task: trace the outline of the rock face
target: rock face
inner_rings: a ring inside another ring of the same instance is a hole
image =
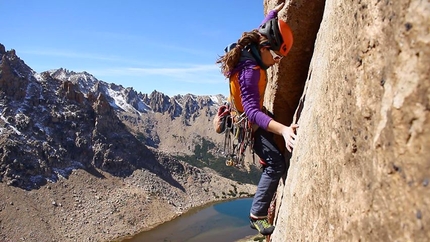
[[[276,65],[268,71],[269,82],[267,87],[266,106],[275,114],[275,119],[284,124],[291,124],[293,120],[293,116],[303,91],[308,73],[309,65],[312,57],[316,35],[318,31],[324,9],[324,0],[316,0],[314,1],[294,1],[289,5],[283,7],[288,11],[283,10],[278,13],[279,17],[287,21],[291,27],[294,33],[294,44],[288,56],[278,65]],[[269,10],[273,8],[276,4],[269,1],[265,1],[265,8]],[[284,147],[284,143],[283,138],[279,136],[277,140],[279,147]]]
[[[271,237],[271,241],[428,241],[430,237],[430,90],[429,74],[430,58],[430,2],[414,0],[383,1],[377,0],[346,1],[334,0],[320,1],[293,1],[280,12],[281,17],[289,20],[295,33],[295,43],[291,53],[273,73],[272,91],[268,93],[269,100],[274,101],[273,109],[277,117],[284,115],[283,110],[291,110],[290,102],[297,114],[279,118],[287,125],[293,120],[299,123],[298,137],[287,178],[282,180],[278,188],[275,223],[277,228]],[[307,33],[309,25],[313,26],[310,31],[319,26],[314,49],[308,70],[292,68],[296,66],[306,66],[308,42],[302,38],[312,38]],[[290,81],[295,84],[306,83],[300,104],[293,88],[292,102],[285,98],[289,93],[283,91]],[[267,0],[265,6],[267,10],[273,8],[279,1]],[[320,11],[315,6],[324,7],[322,21],[318,22]]]

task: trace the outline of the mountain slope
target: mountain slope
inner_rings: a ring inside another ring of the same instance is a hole
[[[107,241],[133,234],[143,229],[147,229],[181,214],[191,208],[215,201],[254,194],[256,186],[241,183],[223,177],[213,170],[205,167],[197,168],[167,153],[169,145],[164,144],[164,137],[169,137],[163,130],[168,129],[172,133],[177,130],[181,130],[183,144],[175,151],[183,156],[193,151],[195,146],[204,140],[211,140],[209,128],[190,128],[199,120],[205,120],[208,124],[215,109],[215,97],[200,97],[188,95],[169,98],[160,93],[155,92],[148,96],[138,93],[131,89],[100,81],[88,73],[75,73],[62,69],[36,73],[17,56],[14,50],[8,51],[0,45],[0,226],[0,241],[17,241],[21,240],[44,241],[48,238],[58,241]],[[203,139],[197,136],[200,130],[205,130],[207,136]],[[170,127],[170,121],[183,126]],[[164,151],[156,148],[165,147]]]

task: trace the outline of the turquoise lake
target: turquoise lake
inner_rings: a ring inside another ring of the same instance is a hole
[[[257,234],[258,232],[250,228],[249,223],[249,213],[252,201],[252,198],[245,198],[218,203],[186,213],[179,217],[171,221],[165,223],[149,231],[143,232],[126,241],[139,242],[149,241],[156,242],[195,242],[226,241],[226,242],[238,240],[248,236]]]

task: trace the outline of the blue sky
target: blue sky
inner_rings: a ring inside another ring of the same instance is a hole
[[[15,49],[18,56],[37,72],[60,68],[65,68],[76,72],[87,71],[100,80],[132,88],[143,93],[149,93],[156,89],[170,96],[189,93],[200,95],[228,94],[227,81],[221,74],[215,60],[222,54],[225,46],[238,40],[243,32],[257,27],[264,18],[263,1],[233,0],[199,1],[195,0],[181,1],[174,0],[156,1],[130,0],[37,0],[0,0],[0,41],[8,50]]]

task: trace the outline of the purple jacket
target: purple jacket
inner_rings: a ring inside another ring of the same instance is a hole
[[[239,75],[239,82],[241,94],[241,99],[244,110],[250,122],[257,124],[260,127],[266,130],[270,121],[273,119],[260,110],[260,99],[265,97],[260,97],[258,87],[258,83],[260,79],[260,69],[253,69],[253,67],[258,66],[257,61],[252,57],[248,51],[244,50],[243,49],[241,59],[238,64],[233,71],[233,73],[238,71],[242,72]],[[260,26],[269,20],[277,16],[277,12],[275,10],[271,10],[262,22]]]

